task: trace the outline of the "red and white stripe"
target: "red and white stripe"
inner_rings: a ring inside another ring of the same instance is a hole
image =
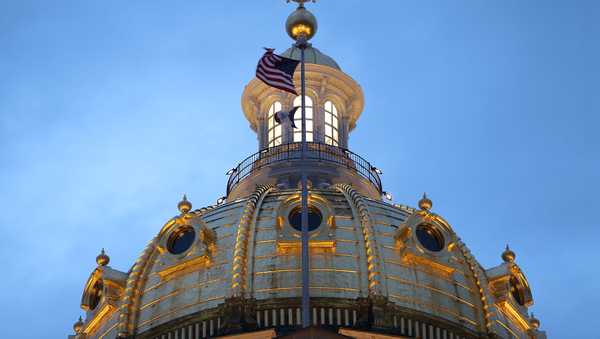
[[[263,81],[268,85],[292,93],[297,94],[293,82],[293,76],[286,73],[277,68],[277,64],[282,61],[282,57],[271,52],[267,51],[259,61],[256,71],[256,77]]]

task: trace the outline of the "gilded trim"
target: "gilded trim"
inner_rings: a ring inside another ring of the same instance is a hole
[[[206,255],[202,255],[189,260],[184,261],[158,272],[157,273],[163,281],[167,281],[188,273],[199,270],[200,269],[209,267],[211,264],[211,259]]]
[[[403,279],[399,277],[392,275],[387,274],[387,277],[392,280],[399,282],[403,284],[427,289],[446,296],[452,299],[462,303],[472,308],[475,308],[475,305],[466,300],[446,291],[436,288],[432,286],[418,283]]]
[[[530,330],[530,325],[527,319],[523,318],[522,316],[514,306],[508,301],[503,302],[499,303],[499,310],[509,318],[511,322],[516,324],[524,331]]]
[[[454,268],[450,267],[444,265],[424,257],[418,256],[408,252],[402,257],[403,261],[412,266],[425,266],[434,271],[436,271],[445,276],[450,278],[455,270]]]
[[[496,320],[496,322],[512,334],[514,338],[519,338],[519,336],[510,328],[500,321],[498,320]]]
[[[319,248],[332,249],[334,252],[336,248],[336,241],[330,241],[310,240],[309,243],[309,248]],[[278,241],[277,243],[278,249],[284,250],[291,249],[297,249],[301,248],[301,241]]]
[[[143,295],[149,292],[162,286],[166,283],[166,281],[162,281],[150,287],[145,289],[142,293],[142,295]],[[220,278],[218,279],[206,280],[198,283],[197,285],[208,285],[212,283],[224,280],[224,278]]]
[[[140,311],[155,304],[163,301],[182,292],[189,290],[200,288],[207,285],[224,280],[223,277],[219,279],[215,279],[195,284],[193,284],[181,287],[174,290],[170,293],[161,296],[155,299],[148,302],[140,307]]]
[[[92,334],[98,330],[110,317],[110,315],[117,309],[112,304],[105,303],[101,310],[95,314],[94,318],[93,318],[88,322],[83,330],[84,333],[88,334]]]
[[[271,259],[277,257],[287,256],[294,257],[298,256],[298,253],[291,252],[289,253],[273,253],[264,255],[260,255],[254,256],[255,261],[256,260],[262,260]],[[341,253],[335,252],[337,253],[311,253],[311,255],[323,255],[339,257],[348,257],[359,258],[359,256],[351,253]]]
[[[489,299],[486,297],[482,280],[481,276],[477,269],[478,265],[474,258],[470,254],[470,252],[462,241],[457,242],[458,247],[461,251],[475,280],[476,285],[480,296],[480,300],[483,306],[483,312],[485,324],[486,329],[488,334],[496,334],[491,319],[492,315],[490,311],[492,306],[489,302]]]
[[[353,288],[332,287],[322,286],[310,286],[310,289],[327,290],[334,291],[355,292],[359,292],[359,289]],[[303,286],[297,286],[295,287],[285,287],[271,288],[259,289],[255,290],[255,293],[268,292],[286,291],[293,290],[301,290]]]
[[[313,272],[325,272],[344,273],[348,273],[357,274],[359,273],[355,270],[338,269],[334,268],[312,268],[308,271]],[[256,272],[253,274],[258,275],[272,274],[279,273],[294,273],[301,272],[301,269],[279,269],[275,270],[263,271]]]
[[[166,312],[157,315],[151,318],[140,323],[138,327],[142,327],[158,319],[163,317],[180,311],[194,306],[213,301],[222,299],[226,299],[225,298],[224,296],[220,296],[212,298],[211,298],[200,300],[200,301],[184,305],[180,307],[174,308]]]
[[[334,187],[344,194],[347,200],[353,202],[353,215],[357,210],[364,239],[367,261],[368,278],[369,284],[368,286],[370,295],[382,295],[382,283],[381,272],[383,268],[377,247],[375,233],[373,227],[373,223],[366,203],[363,198],[351,185],[345,184],[336,184]]]
[[[256,209],[258,204],[271,189],[274,186],[270,185],[268,186],[258,186],[255,192],[250,197],[247,202],[239,222],[236,234],[231,275],[232,273],[231,283],[232,295],[235,297],[243,296],[246,288],[247,261],[248,241],[251,226],[255,221],[256,217]]]
[[[419,299],[401,296],[393,294],[389,294],[391,298],[396,299],[402,302],[411,303],[427,307],[434,311],[436,311],[448,314],[458,319],[463,320],[474,326],[478,326],[477,322],[469,318],[463,316],[444,307],[435,304],[424,302]]]
[[[444,275],[437,271],[424,270],[418,266],[408,266],[408,265],[398,261],[390,260],[384,260],[385,264],[390,264],[400,266],[407,269],[414,269],[421,272],[429,275],[433,275],[437,277],[441,278],[464,289],[471,293],[475,293],[473,289],[456,281],[449,278],[448,276]]]
[[[106,337],[109,333],[119,325],[118,320],[117,322],[101,334],[98,338],[98,339],[102,339]]]

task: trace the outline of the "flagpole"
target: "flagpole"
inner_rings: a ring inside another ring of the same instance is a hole
[[[300,50],[300,62],[301,68],[300,72],[301,80],[301,124],[302,128],[301,157],[301,226],[302,280],[302,327],[305,328],[310,326],[309,267],[308,208],[308,198],[307,175],[307,171],[305,162],[307,149],[306,130],[305,84],[305,50],[307,43],[306,36],[302,33],[298,39],[297,46]]]

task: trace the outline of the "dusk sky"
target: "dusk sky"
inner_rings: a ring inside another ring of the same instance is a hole
[[[82,311],[79,306],[85,282],[96,265],[95,256],[105,247],[113,268],[126,272],[167,220],[177,213],[177,203],[185,192],[195,208],[210,205],[225,193],[226,171],[257,150],[257,140],[241,110],[240,97],[245,84],[251,80],[263,47],[273,47],[280,53],[291,45],[283,24],[294,6],[283,1],[47,1],[5,0],[0,2],[0,213],[2,273],[0,285],[1,338],[66,338]],[[475,1],[397,1],[322,0],[308,6],[320,23],[313,45],[336,60],[343,70],[363,86],[366,107],[350,139],[350,148],[383,170],[384,189],[393,194],[394,202],[415,206],[424,190],[433,201],[433,211],[445,217],[485,269],[501,264],[501,253],[508,242],[532,287],[534,304],[531,308],[550,338],[590,338],[596,335],[600,287],[599,221],[600,202],[600,1]]]

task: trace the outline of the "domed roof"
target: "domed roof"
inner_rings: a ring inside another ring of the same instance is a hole
[[[492,333],[506,339],[519,330],[523,339],[535,325],[530,325],[525,306],[519,305],[507,285],[512,274],[522,275],[515,264],[503,264],[490,270],[483,269],[447,222],[435,213],[367,198],[346,183],[310,190],[311,213],[318,214],[310,240],[310,287],[313,322],[317,326],[369,328],[368,314],[373,314],[389,332],[411,337],[423,333],[446,333],[455,338],[477,338],[482,333]],[[129,273],[119,273],[117,281],[106,274],[97,276],[108,286],[116,286],[95,310],[89,311],[83,330],[93,338],[107,334],[138,335],[143,338],[154,338],[182,332],[195,333],[201,337],[235,333],[235,329],[262,330],[295,326],[300,323],[300,256],[299,225],[291,216],[301,203],[298,189],[268,185],[258,187],[250,196],[219,205],[183,213],[170,220],[144,250]],[[511,283],[519,291],[528,288],[525,280]],[[513,311],[511,319],[505,316],[504,306]],[[113,269],[101,267],[108,272]]]
[[[340,67],[334,59],[318,50],[319,49],[310,46],[305,49],[305,62],[307,63],[323,65],[331,67],[340,70],[342,69]],[[287,49],[284,53],[280,54],[285,57],[293,59],[300,60],[300,49],[294,46]]]

